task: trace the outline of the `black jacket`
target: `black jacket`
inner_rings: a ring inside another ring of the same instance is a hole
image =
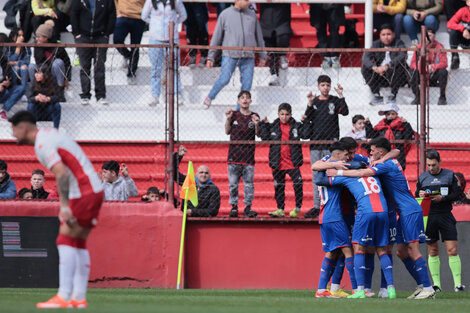
[[[375,51],[377,52],[365,52],[362,59],[362,68],[370,69],[374,66],[380,66],[385,58],[386,52],[381,52]],[[406,59],[407,59],[407,51],[391,51],[390,54],[391,63],[392,67],[394,67],[400,64],[407,67]],[[402,40],[396,38],[391,44],[390,48],[406,48]],[[385,48],[384,44],[379,40],[374,41],[371,48]]]
[[[45,190],[42,186],[40,189],[34,190],[32,186],[31,187],[31,191],[33,195],[33,199],[47,199],[49,192],[45,191]]]
[[[68,81],[71,81],[72,77],[72,71],[71,62],[69,57],[65,49],[61,47],[34,47],[34,57],[38,68],[44,69],[47,71],[51,71],[53,61],[56,59],[60,59],[64,62],[66,72],[65,74]],[[46,54],[47,50],[52,53],[52,58],[47,59]]]
[[[45,109],[48,105],[53,104],[60,102],[61,91],[57,84],[53,84],[55,88],[54,94],[50,95],[49,91],[47,89],[45,85],[42,89],[40,93],[46,95],[50,97],[50,102],[44,103],[46,102],[36,102],[35,97],[37,94],[34,90],[34,88],[35,82],[30,82],[27,87],[26,96],[28,100],[28,103],[40,104]]]
[[[92,13],[88,0],[74,0],[71,11],[71,19],[72,31],[74,36],[82,35],[88,37],[95,37],[108,36],[114,32],[114,30],[116,19],[116,12],[114,0],[96,0],[94,13]]]
[[[276,3],[260,3],[260,22],[263,34],[263,37],[272,37],[274,31],[277,37],[278,36],[286,34],[292,34],[291,23],[291,3],[284,4]]]
[[[217,216],[220,206],[221,201],[219,188],[213,183],[211,179],[204,184],[201,184],[196,180],[198,199],[198,206],[194,207],[190,201],[188,201],[188,209],[191,209],[191,217],[213,217]],[[176,152],[174,155],[174,168],[175,180],[179,185],[183,185],[186,176],[178,171],[178,166],[182,159]],[[182,203],[182,210],[184,206],[184,200]]]
[[[260,122],[260,136],[262,140],[281,140],[282,136],[279,117],[271,123]],[[300,139],[308,139],[307,127],[302,123],[295,120],[296,119],[291,118],[290,122],[289,141],[300,141]],[[269,166],[273,169],[278,169],[280,164],[281,152],[281,145],[277,144],[270,145],[269,158]],[[290,149],[292,162],[294,167],[299,167],[303,165],[303,160],[302,145],[298,144],[290,144]]]

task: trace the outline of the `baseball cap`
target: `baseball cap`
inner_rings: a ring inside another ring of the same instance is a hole
[[[381,115],[381,116],[386,114],[386,112],[390,111],[394,111],[398,113],[399,109],[397,104],[395,103],[389,103],[384,109],[379,111],[378,114]]]

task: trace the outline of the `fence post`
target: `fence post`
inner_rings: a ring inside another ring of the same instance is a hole
[[[174,43],[174,22],[170,22],[169,27],[169,58],[167,67],[168,67],[167,91],[168,107],[169,112],[168,113],[168,135],[169,133],[168,140],[169,144],[168,155],[168,161],[167,175],[169,175],[168,180],[167,180],[169,185],[168,187],[169,201],[173,206],[174,202],[174,175],[173,170],[174,136],[174,90],[175,66]]]
[[[420,125],[419,152],[420,158],[418,175],[425,172],[426,168],[425,169],[426,159],[425,155],[426,149],[426,138],[427,134],[426,129],[426,117],[427,83],[428,74],[427,63],[427,44],[426,27],[421,25],[421,43],[419,63],[420,87]]]

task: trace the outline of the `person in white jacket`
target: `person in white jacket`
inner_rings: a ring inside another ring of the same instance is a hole
[[[104,200],[108,200],[127,201],[129,197],[138,197],[138,191],[134,181],[129,175],[129,171],[125,163],[119,166],[118,162],[112,160],[103,164],[102,169],[101,177],[104,191]],[[122,175],[118,175],[120,170]]]

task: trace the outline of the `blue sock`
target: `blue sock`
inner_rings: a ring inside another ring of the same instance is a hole
[[[414,264],[416,273],[419,278],[419,280],[423,286],[424,287],[430,287],[431,283],[428,274],[428,269],[425,261],[423,257],[421,257],[414,261]]]
[[[383,270],[381,270],[381,284],[380,288],[387,288],[387,283]],[[390,254],[388,254],[389,257],[392,264],[393,266],[393,256]]]
[[[357,289],[357,285],[354,267],[354,257],[350,257],[345,259],[345,264],[349,274],[352,287],[353,290]]]
[[[416,271],[414,267],[414,263],[410,257],[405,258],[407,259],[402,260],[406,268],[411,275],[415,280],[417,284],[417,285],[421,285],[421,282],[419,276]]]
[[[332,284],[340,284],[343,275],[345,263],[345,259],[346,258],[342,257],[337,260],[336,267],[333,273],[331,280]]]
[[[365,264],[365,255],[360,253],[356,253],[354,257],[354,270],[356,278],[357,284],[357,286],[365,286],[366,265]]]
[[[384,275],[385,276],[386,284],[387,286],[392,285],[394,285],[393,278],[393,267],[392,262],[388,254],[382,254],[379,258],[381,263],[381,267]]]
[[[326,289],[328,283],[335,268],[336,262],[336,260],[333,260],[326,257],[324,257],[321,267],[321,273],[319,282],[318,289]]]
[[[365,289],[371,289],[372,280],[372,276],[374,271],[375,261],[375,254],[365,254],[365,273],[364,284]]]

